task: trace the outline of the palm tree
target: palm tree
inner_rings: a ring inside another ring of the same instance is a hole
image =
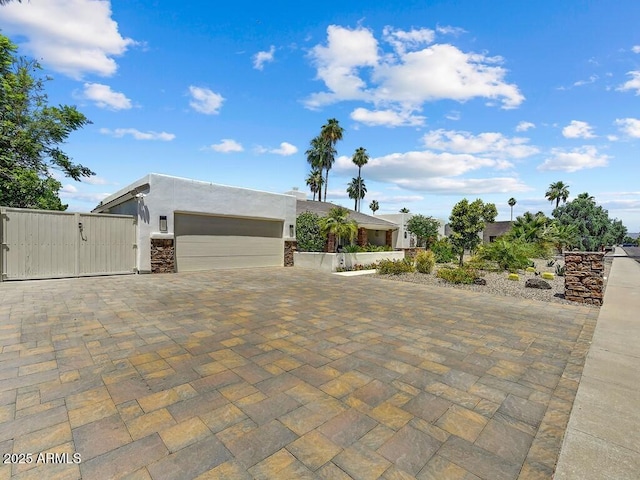
[[[0,6],[3,5],[10,3],[13,0],[0,0]],[[19,4],[20,2],[21,4],[21,0],[17,0]]]
[[[336,151],[335,148],[336,143],[343,138],[344,129],[339,125],[339,121],[334,118],[328,120],[326,124],[322,126],[320,136],[324,140],[329,143],[329,148],[325,148],[326,152],[323,160],[323,167],[326,171],[326,174],[324,186],[325,193],[324,194],[324,201],[326,201],[329,171],[332,167],[335,160]]]
[[[335,151],[328,140],[325,139],[320,135],[311,139],[309,149],[305,152],[307,159],[313,170],[318,170],[321,176],[324,169],[329,165],[329,169],[335,159]],[[319,193],[318,200],[322,202],[322,193],[320,188]],[[325,181],[319,183],[320,187]],[[325,201],[326,199],[326,187],[325,189]],[[328,177],[328,170],[327,171],[327,179]]]
[[[409,213],[409,209],[405,207],[404,207],[398,212],[403,213]]]
[[[511,221],[513,221],[513,208],[516,204],[517,203],[516,199],[512,197],[508,201],[508,205],[510,206],[511,210]]]
[[[354,210],[357,210],[361,199],[365,197],[367,190],[366,186],[363,180],[359,177],[357,178],[353,178],[351,182],[347,188],[347,192],[350,198],[355,200]]]
[[[319,224],[321,233],[326,236],[329,234],[335,235],[339,244],[342,238],[348,238],[351,243],[357,235],[358,228],[357,224],[353,219],[349,219],[349,212],[345,207],[337,206],[330,209],[326,217],[320,219]]]
[[[313,199],[315,202],[316,192],[320,196],[323,179],[321,170],[314,168],[309,174],[306,180],[306,184],[310,187],[310,189],[313,194]]]
[[[554,200],[556,203],[556,207],[557,209],[561,200],[566,204],[569,194],[568,185],[564,184],[561,180],[557,182],[551,183],[545,195],[546,198],[553,204]]]
[[[358,168],[358,175],[357,179],[361,181],[361,168],[368,163],[369,157],[367,153],[365,148],[359,146],[352,157],[352,161]],[[360,200],[365,196],[360,194],[355,198],[357,198],[356,205],[356,209],[359,213],[360,209]]]
[[[373,215],[375,215],[375,213],[378,209],[379,211],[379,204],[377,200],[372,200],[372,201],[369,206],[369,207],[372,211]]]

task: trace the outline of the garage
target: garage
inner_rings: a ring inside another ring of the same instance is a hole
[[[238,268],[270,266],[282,266],[284,259],[283,221],[275,220],[183,213],[174,213],[174,220],[176,272],[208,270],[226,268]]]

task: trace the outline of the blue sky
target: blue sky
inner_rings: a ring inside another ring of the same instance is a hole
[[[353,208],[345,187],[358,172],[350,159],[356,148],[364,146],[372,159],[362,172],[368,191],[361,211],[368,213],[370,200],[378,200],[381,213],[393,213],[405,206],[413,212],[447,219],[454,204],[464,197],[496,203],[500,220],[509,220],[508,198],[517,198],[514,215],[528,211],[551,213],[551,204],[543,198],[548,185],[556,180],[568,183],[572,198],[586,191],[633,232],[640,230],[640,3],[632,0],[606,1],[424,1],[274,2],[31,0],[0,7],[0,29],[20,46],[20,53],[38,58],[53,80],[46,85],[51,103],[75,104],[93,123],[70,137],[65,149],[77,161],[93,169],[97,176],[80,183],[63,178],[63,200],[75,211],[90,211],[101,199],[150,172],[155,172],[280,193],[297,186],[303,191],[309,169],[304,152],[327,119],[336,117],[345,130],[329,180],[329,200]]]

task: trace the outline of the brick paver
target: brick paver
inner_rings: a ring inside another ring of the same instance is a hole
[[[551,478],[599,311],[595,309],[499,297],[366,277],[343,277],[297,269],[269,268],[182,274],[88,278],[0,284],[0,448],[4,454],[33,453],[32,464],[0,465],[0,478],[182,478],[311,478],[528,479]],[[38,453],[61,454],[36,463]],[[74,463],[73,453],[81,455],[81,463]]]

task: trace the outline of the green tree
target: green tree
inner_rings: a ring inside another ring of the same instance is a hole
[[[324,141],[328,142],[329,146],[326,150],[327,152],[324,158],[324,164],[323,164],[326,174],[324,185],[324,201],[326,202],[329,172],[335,161],[335,157],[336,153],[335,146],[338,141],[342,140],[344,129],[339,125],[339,121],[334,118],[328,120],[326,124],[322,126],[320,136]]]
[[[517,202],[515,198],[511,197],[508,201],[508,205],[510,206],[511,211],[511,215],[510,220],[513,221],[513,208],[516,204]]]
[[[56,202],[52,202],[50,196],[56,196],[60,186],[52,177],[52,170],[60,170],[65,175],[77,180],[95,174],[88,168],[76,163],[59,148],[72,132],[91,122],[74,107],[63,105],[56,107],[49,106],[47,96],[44,91],[45,80],[36,76],[41,68],[36,61],[17,56],[17,47],[6,37],[0,34],[0,188],[5,206],[15,206],[24,205],[25,197],[12,198],[12,194],[19,194],[23,185],[31,185],[43,194],[40,204],[60,207]],[[40,181],[39,185],[35,177]]]
[[[320,201],[321,189],[322,185],[324,180],[323,181],[322,172],[318,168],[314,168],[309,174],[306,180],[306,184],[310,189],[313,194],[313,199],[315,202],[316,194],[318,194],[318,198]]]
[[[296,238],[298,250],[306,252],[323,252],[326,242],[326,236],[321,233],[320,226],[320,217],[316,214],[312,212],[304,212],[296,217]]]
[[[0,205],[20,208],[24,208],[62,211],[67,209],[68,205],[62,203],[58,195],[58,192],[62,186],[60,182],[50,177],[41,178],[34,171],[17,167],[13,172],[13,181],[9,182],[0,182]]]
[[[337,206],[330,209],[327,216],[321,218],[319,224],[321,233],[325,236],[329,234],[335,235],[339,244],[342,239],[347,239],[351,242],[354,240],[357,234],[358,227],[356,222],[349,218],[349,211],[343,207]]]
[[[404,207],[398,211],[401,213],[408,213],[410,212],[408,208]]]
[[[364,198],[366,194],[367,190],[366,186],[362,178],[358,177],[356,178],[354,177],[350,183],[347,188],[347,192],[350,198],[355,200],[354,210],[358,211],[359,203],[360,199]]]
[[[543,240],[551,220],[541,212],[534,214],[527,211],[522,215],[517,217],[507,235],[510,239],[518,239],[528,243],[534,243]]]
[[[553,212],[553,216],[556,218],[559,225],[574,225],[577,230],[578,239],[577,246],[583,250],[590,251],[598,250],[599,247],[614,243],[619,238],[623,238],[626,233],[626,229],[620,221],[610,219],[607,210],[596,204],[594,197],[586,193],[582,193],[573,200],[557,208]]]
[[[352,157],[352,161],[358,168],[358,181],[362,182],[361,172],[361,168],[368,163],[369,157],[365,148],[359,146]],[[359,213],[361,209],[361,200],[365,197],[359,193],[356,197],[356,209]]]
[[[369,204],[369,208],[371,209],[373,215],[375,215],[375,213],[378,209],[379,211],[379,204],[377,200],[371,200],[373,201]]]
[[[322,190],[321,188],[325,181],[322,177],[323,172],[329,164],[329,168],[334,164],[336,151],[328,140],[319,135],[311,140],[309,149],[305,152],[307,157],[307,161],[311,166],[313,171],[320,171],[320,182],[317,182],[319,188],[318,201],[322,201]],[[325,201],[326,199],[326,188],[325,190]],[[328,177],[328,169],[327,171],[327,179]]]
[[[411,217],[407,223],[406,227],[408,231],[417,237],[417,246],[429,248],[437,239],[440,222],[435,218],[418,214]]]
[[[546,198],[553,204],[554,200],[556,203],[556,207],[557,209],[561,200],[565,204],[569,196],[568,186],[561,181],[556,181],[558,182],[551,183],[545,195]]]
[[[464,249],[473,250],[482,242],[478,234],[484,229],[487,222],[493,222],[497,214],[497,209],[493,203],[489,203],[485,204],[481,199],[477,199],[471,203],[465,198],[455,205],[449,218],[451,231],[450,240],[455,250],[459,256],[459,265],[463,266]]]

